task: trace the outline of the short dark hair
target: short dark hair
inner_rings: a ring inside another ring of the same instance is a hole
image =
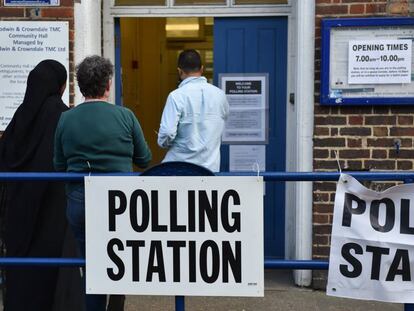
[[[199,53],[196,50],[192,49],[188,49],[190,50],[185,50],[180,53],[178,59],[178,67],[186,73],[197,72],[201,70],[202,64],[201,58]]]
[[[85,58],[81,63],[76,66],[76,76],[79,87],[81,92],[84,97],[96,98],[101,97],[104,95],[106,88],[109,82],[113,75],[113,66],[110,60],[109,60],[97,55],[93,55]]]

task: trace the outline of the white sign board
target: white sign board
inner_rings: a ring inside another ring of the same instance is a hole
[[[335,200],[327,290],[327,295],[360,299],[402,303],[414,303],[414,284],[413,280],[414,272],[412,265],[414,257],[414,216],[412,212],[414,204],[414,184],[407,184],[396,186],[380,193],[367,189],[351,176],[341,175],[337,188]]]
[[[411,83],[412,49],[412,40],[371,40],[367,41],[349,41],[348,84],[390,84]]]
[[[225,128],[222,139],[223,143],[243,144],[250,143],[267,142],[268,122],[268,74],[219,74],[220,87],[226,94],[229,105],[229,114],[225,124]]]
[[[21,21],[0,21],[0,28],[0,131],[4,131],[13,116],[14,113],[23,100],[26,87],[27,76],[32,69],[41,61],[47,59],[53,59],[62,63],[69,73],[69,41],[68,22],[57,22],[51,21],[45,22],[37,21],[33,22]],[[69,104],[69,88],[67,87],[62,99],[67,104]]]
[[[230,145],[229,150],[229,170],[232,171],[266,171],[266,145]]]
[[[254,177],[137,177],[85,177],[86,229],[86,292],[92,294],[190,295],[211,296],[264,296],[263,213],[263,179]]]

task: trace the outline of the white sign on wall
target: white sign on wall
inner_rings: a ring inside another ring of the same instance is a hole
[[[58,22],[50,21],[46,22],[38,21],[33,22],[21,21],[0,21],[0,131],[4,131],[11,119],[18,106],[22,103],[26,87],[27,76],[32,69],[41,61],[47,59],[53,59],[62,63],[69,73],[69,37],[68,22]],[[67,104],[69,104],[69,88],[67,88],[62,99]]]
[[[363,41],[349,41],[348,84],[390,84],[411,83],[412,51],[412,40],[367,40]]]
[[[134,177],[85,177],[86,223],[86,293],[97,294],[191,295],[212,296],[264,296],[263,219],[263,178],[253,177]]]
[[[414,257],[414,184],[406,184],[393,187],[381,193],[367,189],[351,176],[341,175],[337,188],[335,200],[327,290],[327,295],[360,299],[402,303],[414,303],[414,271],[412,265]]]
[[[260,74],[239,74],[241,73],[233,74],[219,74],[219,82],[220,86],[225,93],[229,104],[229,114],[226,121],[222,139],[223,143],[241,144],[252,143],[266,143],[268,138],[268,74],[264,73]]]

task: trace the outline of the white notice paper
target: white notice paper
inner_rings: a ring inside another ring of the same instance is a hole
[[[349,41],[348,74],[348,84],[390,84],[411,83],[412,51],[412,40],[402,40],[378,40],[356,41]]]
[[[258,171],[256,170],[265,171],[266,169],[266,145],[230,145],[229,150],[229,170],[232,171]]]

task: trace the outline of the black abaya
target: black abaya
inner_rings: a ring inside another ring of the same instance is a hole
[[[53,171],[53,149],[54,133],[61,113],[68,109],[61,99],[61,91],[67,77],[65,68],[58,62],[51,60],[46,60],[38,64],[29,74],[25,96],[23,102],[16,111],[0,142],[0,167],[2,171],[15,172],[46,172]],[[66,202],[63,184],[54,182],[27,181],[29,182],[7,182],[7,192],[5,242],[8,257],[61,257],[64,238],[66,229],[65,208]],[[6,269],[6,284],[5,311],[47,311],[52,310],[58,273],[58,268],[42,268],[21,267]]]

